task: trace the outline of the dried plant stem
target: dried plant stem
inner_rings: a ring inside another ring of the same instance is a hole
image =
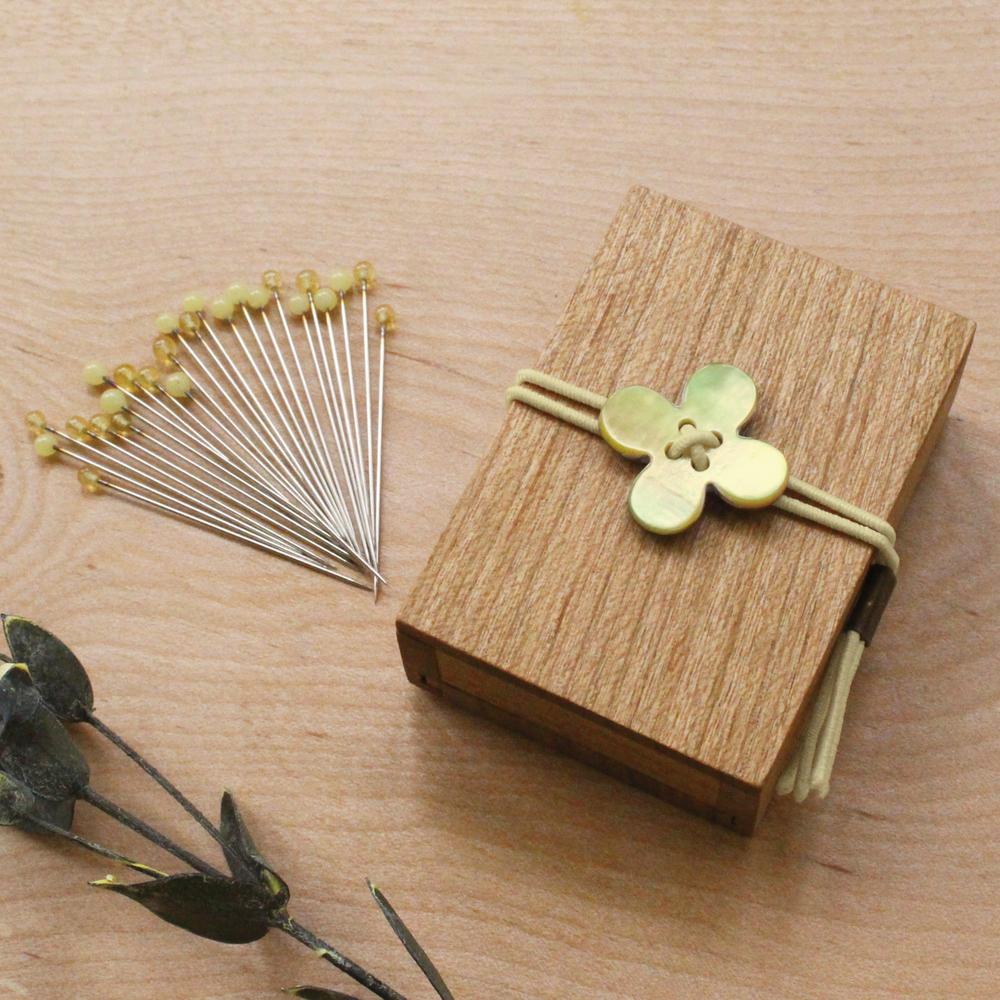
[[[161,877],[165,874],[143,864],[137,862],[119,853],[87,839],[57,825],[40,818],[33,817],[23,821],[28,825],[57,836],[100,856],[134,869],[143,871],[156,877]]]
[[[221,872],[212,866],[156,830],[140,819],[106,798],[87,785],[81,793],[80,797],[87,802],[182,861],[195,870],[208,875],[219,877],[225,877]]]
[[[106,738],[136,764],[171,796],[213,839],[225,851],[226,845],[218,828],[171,782],[153,765],[113,730],[105,724],[92,712],[87,712],[86,720],[95,730]]]
[[[407,1000],[404,996],[380,980],[298,923],[290,917],[276,926],[326,960],[383,1000]]]

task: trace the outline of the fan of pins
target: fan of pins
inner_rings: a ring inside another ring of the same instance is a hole
[[[181,313],[158,316],[153,365],[106,367],[93,361],[84,367],[84,381],[99,391],[100,412],[90,418],[72,416],[60,431],[38,410],[26,415],[38,456],[66,458],[80,464],[78,478],[86,494],[111,493],[282,557],[378,595],[381,524],[382,462],[386,337],[396,329],[394,311],[385,304],[368,313],[376,274],[367,261],[333,272],[323,287],[315,270],[303,270],[295,279],[296,292],[284,298],[281,274],[266,270],[259,288],[237,283],[208,305],[198,294],[185,297]]]

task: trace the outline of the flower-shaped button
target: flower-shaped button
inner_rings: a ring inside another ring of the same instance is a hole
[[[682,531],[700,517],[707,487],[712,486],[728,502],[736,507],[755,508],[771,504],[784,492],[788,477],[787,463],[781,451],[766,443],[740,436],[738,431],[754,411],[757,393],[753,380],[737,367],[713,363],[698,370],[687,383],[680,405],[675,406],[659,393],[641,386],[626,387],[610,397],[599,414],[600,432],[609,445],[629,458],[648,458],[648,464],[633,483],[629,498],[630,513],[646,529],[657,534],[672,534]]]

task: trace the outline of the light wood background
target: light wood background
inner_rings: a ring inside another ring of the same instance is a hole
[[[997,390],[1000,379],[1000,22],[995,4],[907,0],[898,4],[457,3],[451,4],[5,3],[0,10],[0,364],[2,368],[2,607],[44,621],[78,650],[92,670],[102,711],[207,807],[225,783],[239,794],[265,848],[294,887],[296,915],[416,998],[430,995],[364,892],[363,875],[375,875],[427,945],[460,998],[994,997],[1000,970],[1000,674],[997,670]],[[406,686],[394,644],[393,615],[500,421],[509,374],[536,356],[629,184],[643,182],[956,309],[981,325],[946,434],[901,529],[904,576],[855,691],[831,797],[818,805],[776,804],[753,842],[729,834]],[[384,566],[394,588],[380,604],[282,562],[106,498],[81,498],[71,470],[37,463],[22,430],[22,412],[39,405],[60,419],[87,403],[77,372],[83,359],[140,360],[157,312],[194,286],[208,290],[266,267],[330,266],[365,254],[377,261],[403,322],[390,359]],[[346,984],[284,937],[234,949],[195,939],[85,885],[104,870],[88,858],[12,831],[0,831],[0,998],[257,1000],[294,981]],[[178,814],[105,747],[87,738],[98,787],[184,833]],[[82,830],[110,838],[112,830],[81,811]]]

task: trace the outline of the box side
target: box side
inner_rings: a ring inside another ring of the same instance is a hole
[[[518,731],[672,803],[743,834],[752,834],[763,811],[761,789],[748,787],[709,770],[567,703],[529,686],[504,673],[438,646],[398,625],[397,636],[404,666],[411,682],[438,693],[453,702]]]

